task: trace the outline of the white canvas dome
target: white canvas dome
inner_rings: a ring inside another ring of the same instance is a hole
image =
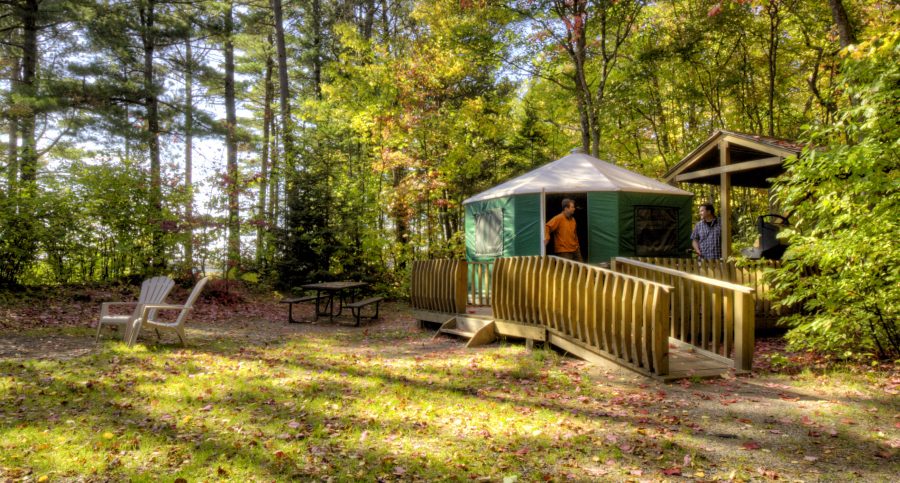
[[[514,195],[545,192],[550,193],[593,192],[612,192],[616,191],[665,194],[691,196],[691,193],[598,159],[583,153],[572,153],[560,159],[533,170],[464,200],[464,204]]]

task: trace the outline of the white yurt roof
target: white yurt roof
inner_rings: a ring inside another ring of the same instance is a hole
[[[619,191],[626,192],[654,193],[691,196],[691,193],[598,159],[583,153],[572,153],[560,159],[533,170],[464,200],[464,204],[514,195],[545,192],[550,193],[599,192]]]

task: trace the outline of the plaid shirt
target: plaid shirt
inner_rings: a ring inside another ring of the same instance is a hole
[[[721,226],[717,217],[709,224],[702,220],[696,224],[691,235],[691,240],[697,240],[700,247],[700,258],[705,259],[722,259],[721,244]]]

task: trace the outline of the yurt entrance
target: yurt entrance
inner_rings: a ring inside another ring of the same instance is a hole
[[[574,217],[576,221],[577,233],[581,250],[581,254],[584,261],[589,260],[588,217],[587,193],[545,193],[544,198],[544,218],[542,226],[548,222],[552,218],[562,212],[562,201],[567,198],[574,200],[576,209]],[[546,248],[546,253],[549,255],[553,253],[552,241]]]

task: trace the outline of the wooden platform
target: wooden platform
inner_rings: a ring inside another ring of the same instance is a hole
[[[670,339],[669,348],[669,373],[663,377],[655,376],[650,376],[663,381],[670,381],[688,378],[714,378],[733,372],[733,364],[731,360],[684,343],[675,339]],[[575,344],[565,344],[561,348],[571,355],[593,362],[598,362],[602,360],[615,363],[616,361],[607,358],[599,354],[588,353],[582,348]],[[459,314],[460,319],[481,319],[487,321],[492,319],[492,311],[490,306],[468,306],[465,314]],[[421,320],[442,323],[447,319],[455,316],[432,312],[414,311],[414,316]],[[459,333],[461,337],[472,336],[468,333]],[[445,333],[454,334],[453,330],[444,330]],[[544,340],[535,336],[534,340]],[[630,369],[625,365],[619,367]],[[559,336],[554,339],[559,340]]]
[[[732,366],[720,360],[714,359],[698,352],[683,348],[678,347],[674,348],[670,347],[669,352],[669,373],[660,379],[666,381],[696,377],[699,378],[706,378],[719,377],[732,371]]]

